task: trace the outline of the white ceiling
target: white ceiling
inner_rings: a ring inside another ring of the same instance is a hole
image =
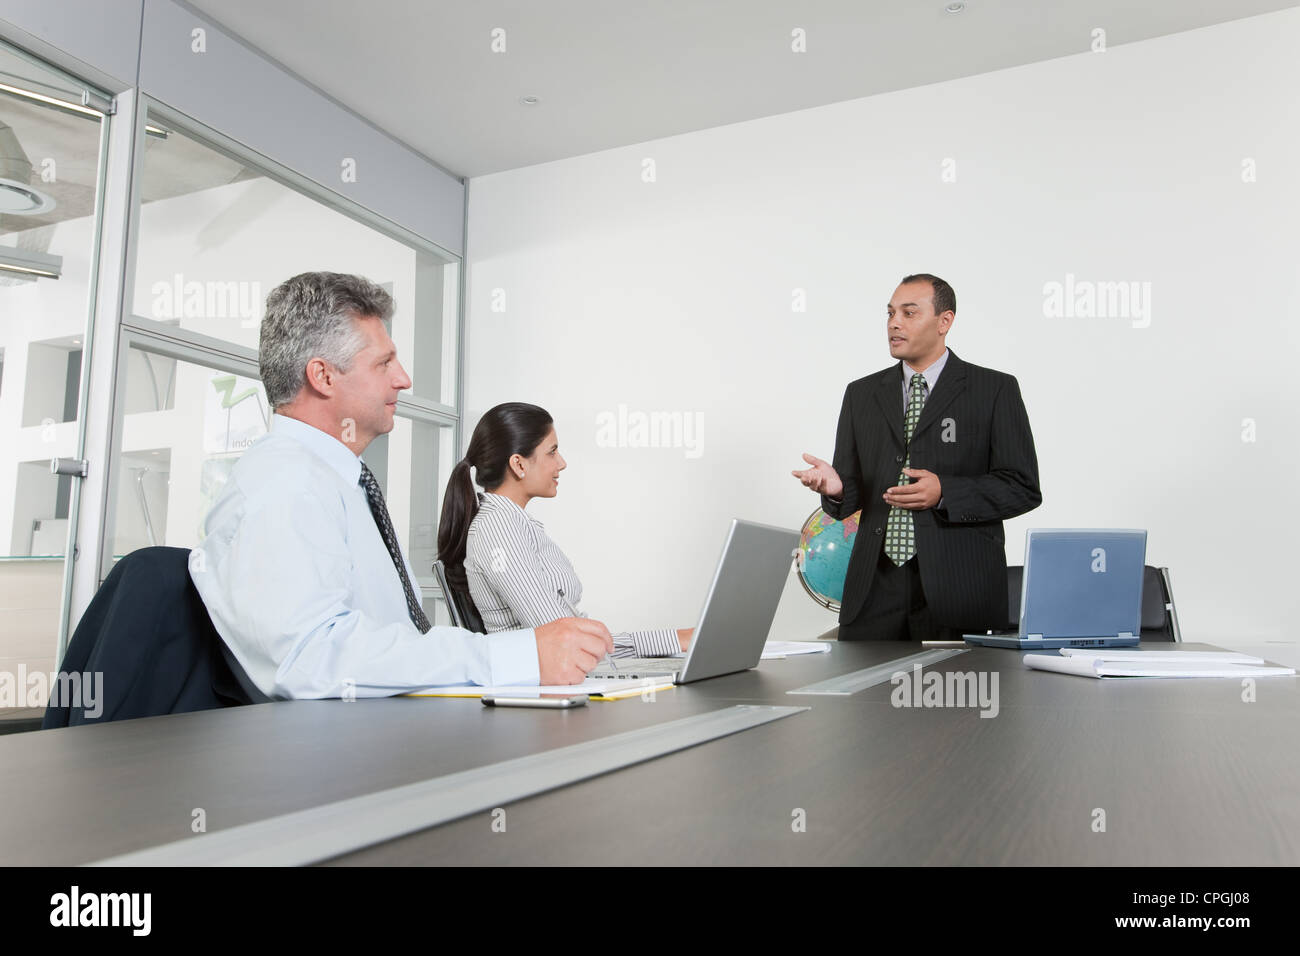
[[[1270,0],[969,0],[963,13],[948,15],[942,0],[462,0],[189,0],[193,6],[365,118],[458,175],[472,177],[672,135],[1089,51],[1094,28],[1104,28],[1109,47],[1300,5]],[[793,29],[805,30],[807,53],[791,53]],[[491,50],[493,29],[505,30],[505,53]],[[527,94],[541,98],[536,107],[519,104]]]

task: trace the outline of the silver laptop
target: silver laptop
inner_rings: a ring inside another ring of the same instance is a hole
[[[1139,644],[1146,530],[1032,529],[1027,532],[1019,632],[962,635],[968,644],[1025,649],[1132,646]]]
[[[683,656],[651,658],[615,658],[616,671],[607,662],[597,665],[588,678],[656,679],[682,684],[748,669],[758,665],[790,568],[800,532],[734,519],[728,530],[721,555],[687,654]]]

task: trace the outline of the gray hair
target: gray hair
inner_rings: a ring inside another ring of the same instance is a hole
[[[346,373],[363,345],[362,334],[356,323],[357,318],[375,316],[386,322],[391,318],[394,307],[392,297],[380,286],[360,276],[323,272],[309,272],[290,278],[275,288],[267,298],[265,315],[260,328],[259,353],[260,373],[269,404],[275,409],[292,401],[306,382],[306,365],[311,358],[320,357]]]

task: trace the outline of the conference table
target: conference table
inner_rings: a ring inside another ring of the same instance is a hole
[[[348,819],[365,819],[369,800],[462,774],[484,779],[477,809],[448,822],[352,848],[321,862],[333,865],[681,864],[1260,865],[1300,863],[1300,762],[1295,759],[1300,700],[1295,676],[1260,678],[1251,691],[1238,680],[1099,680],[1027,669],[1019,651],[975,647],[926,664],[922,673],[973,674],[996,692],[996,706],[932,706],[893,679],[841,695],[788,692],[883,665],[919,679],[905,659],[928,650],[906,643],[831,641],[829,653],[766,661],[755,669],[636,697],[563,711],[487,708],[474,699],[412,697],[284,702],[0,736],[0,758],[11,771],[0,780],[0,861],[12,866],[134,861],[131,855],[260,826],[287,839],[314,810],[350,800]],[[493,769],[566,748],[597,747],[613,734],[657,734],[676,722],[779,712],[779,719],[498,805],[492,802]],[[1206,650],[1211,645],[1159,643],[1150,649]]]

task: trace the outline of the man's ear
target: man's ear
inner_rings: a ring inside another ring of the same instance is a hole
[[[315,357],[309,360],[306,366],[305,375],[307,386],[320,395],[329,396],[333,394],[336,385],[335,376],[335,370],[323,359]]]
[[[947,310],[939,316],[940,334],[946,334],[955,319],[955,313],[951,310]]]

